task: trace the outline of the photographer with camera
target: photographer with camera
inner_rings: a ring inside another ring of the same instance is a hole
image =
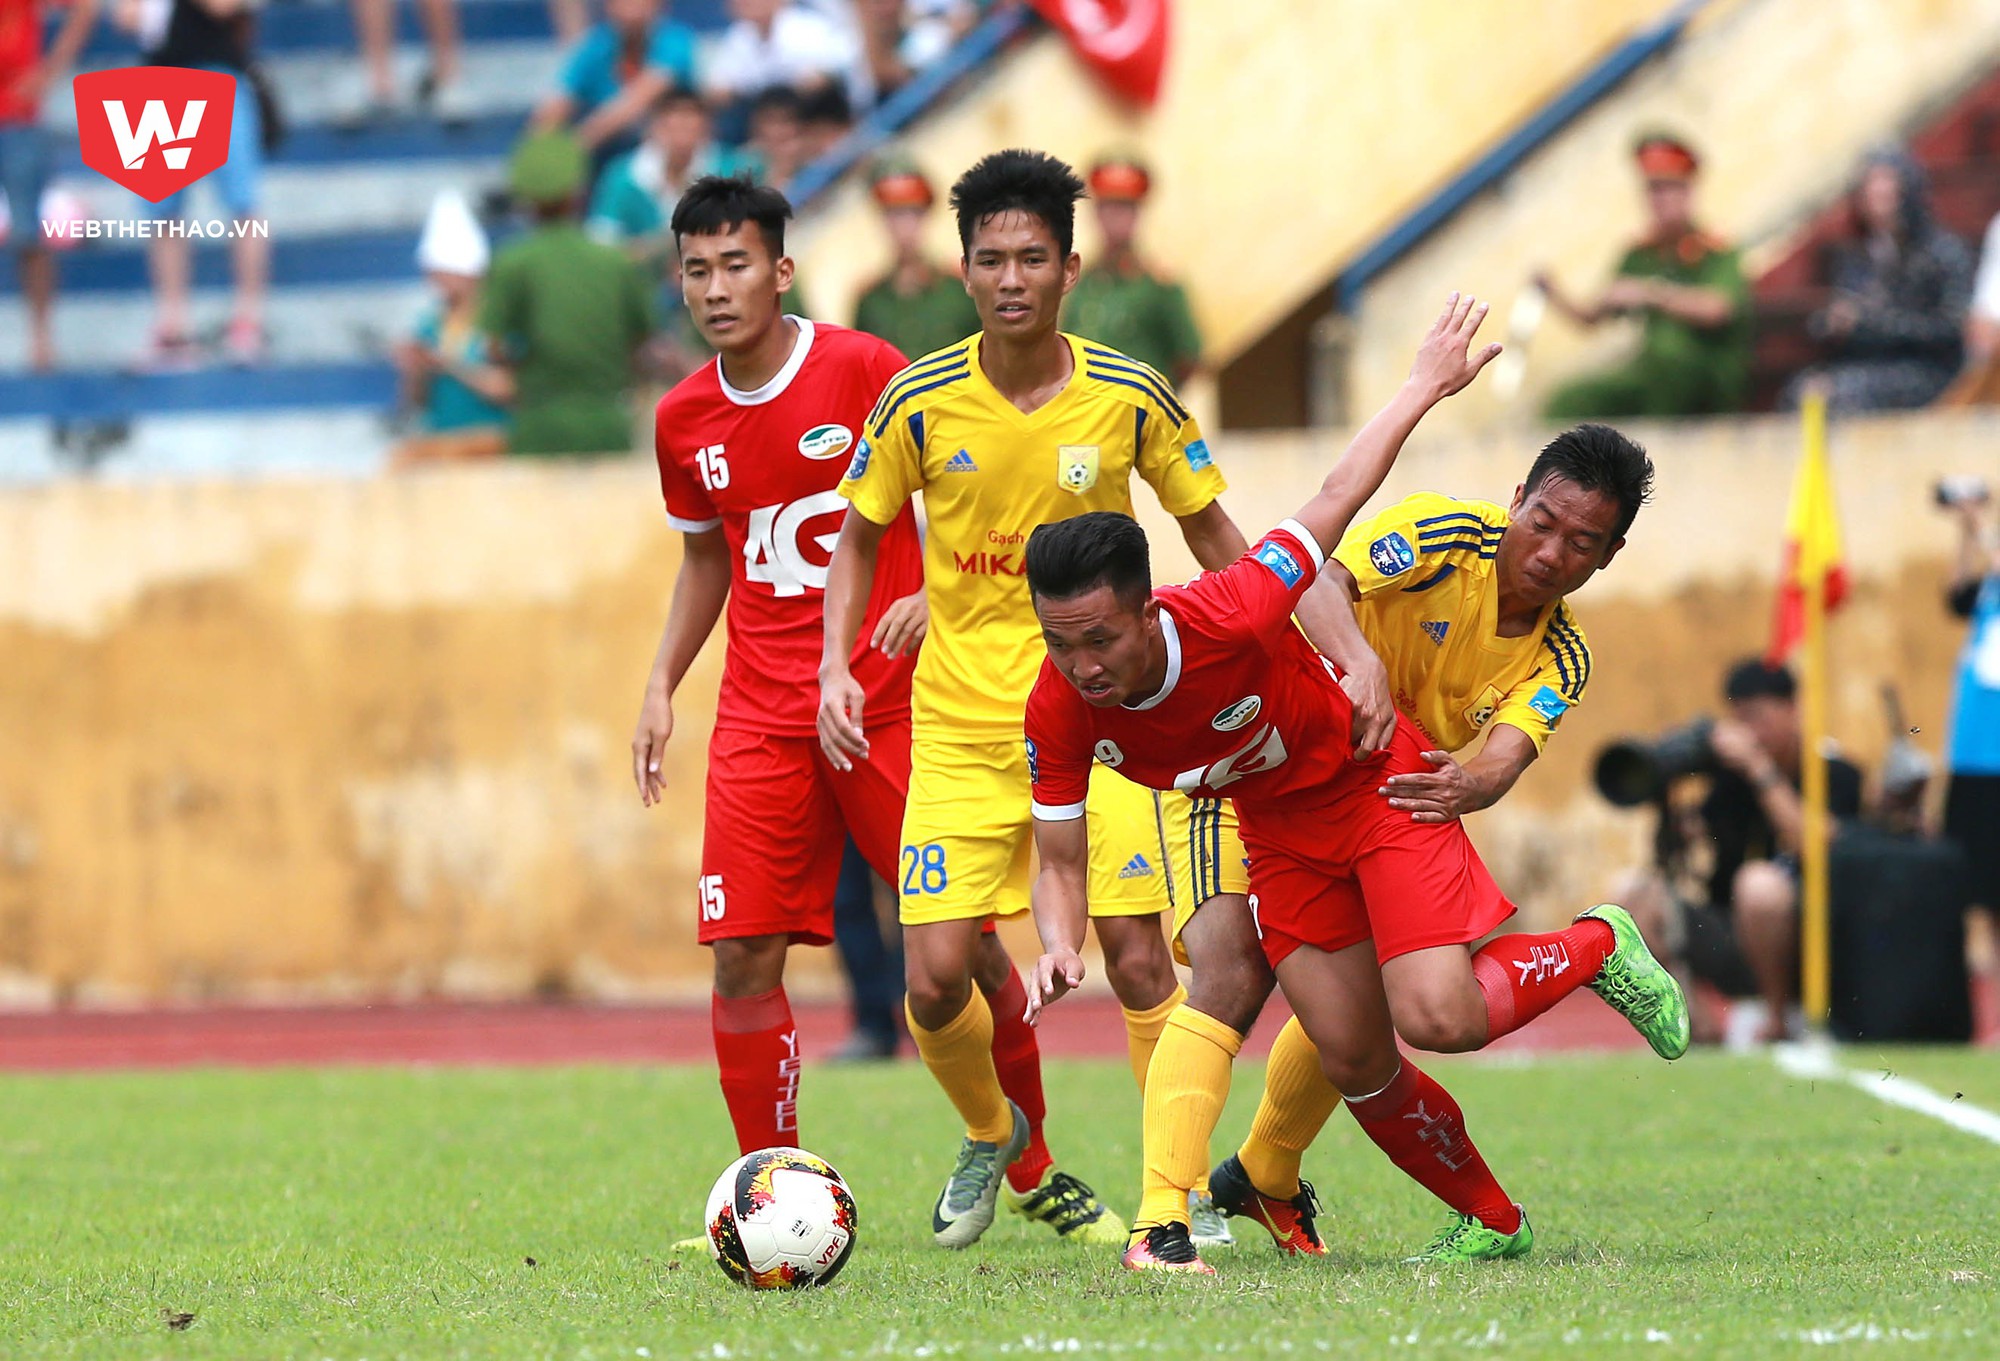
[[[1725,716],[1690,726],[1653,745],[1615,743],[1599,759],[1596,783],[1609,800],[1627,806],[1653,799],[1662,807],[1658,865],[1621,886],[1620,900],[1626,903],[1656,954],[1679,974],[1706,982],[1728,997],[1761,997],[1766,1010],[1759,1040],[1785,1039],[1799,978],[1799,854],[1804,819],[1800,790],[1804,752],[1795,680],[1789,670],[1752,657],[1733,665],[1724,681]],[[1851,820],[1861,813],[1862,775],[1852,763],[1826,754],[1830,817]],[[1683,776],[1708,775],[1707,793],[1695,804],[1677,804],[1672,795]],[[1720,1038],[1718,1025],[1690,992],[1696,1039],[1711,1042]]]
[[[1988,524],[1992,501],[1986,486],[1976,479],[1954,478],[1941,481],[1935,489],[1937,503],[1959,521],[1960,537],[1956,569],[1947,593],[1947,608],[1957,617],[1972,621],[1957,671],[1948,750],[1949,784],[1945,807],[1945,835],[1962,847],[1972,866],[1974,899],[1990,911],[2000,909],[2000,549]]]

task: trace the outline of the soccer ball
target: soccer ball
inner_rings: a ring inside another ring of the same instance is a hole
[[[798,1148],[776,1147],[751,1152],[730,1165],[717,1180],[708,1198],[705,1219],[711,1252],[725,1274],[750,1289],[795,1289],[829,1283],[847,1262],[853,1248],[858,1217],[851,1191],[834,1168],[816,1155]]]

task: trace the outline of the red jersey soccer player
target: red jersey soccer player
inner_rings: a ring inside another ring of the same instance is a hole
[[[925,629],[919,543],[908,511],[889,526],[852,667],[867,696],[869,754],[840,772],[826,764],[815,735],[827,563],[846,503],[836,492],[855,438],[887,379],[905,365],[893,346],[861,333],[781,314],[793,266],[782,250],[788,203],[776,190],[710,176],[689,187],[672,217],[691,316],[721,357],[680,383],[658,406],[655,440],[670,524],[684,533],[685,556],[633,741],[635,783],[648,806],[663,794],[660,763],[673,727],[671,697],[728,603],[728,648],[708,769],[698,937],[714,955],[713,1028],[721,1083],[741,1152],[796,1142],[797,1044],[782,978],[788,945],[829,941],[834,883],[848,834],[877,873],[894,881],[910,767],[910,658]],[[1021,1017],[1027,1000],[1020,977],[995,937],[987,935],[974,969],[996,1015],[992,1055],[1003,1088],[1038,1128],[1045,1110],[1036,1035]]]
[[[829,554],[846,505],[836,491],[856,434],[883,385],[905,362],[899,351],[872,336],[781,314],[793,264],[783,254],[783,225],[791,210],[781,194],[743,181],[708,178],[689,187],[673,217],[690,313],[721,356],[673,388],[657,407],[655,443],[669,523],[684,534],[685,555],[633,742],[635,780],[647,806],[662,797],[661,757],[673,727],[671,697],[728,603],[728,643],[709,760],[699,898],[699,941],[714,948],[713,1027],[723,1090],[741,1150],[796,1143],[797,1044],[781,976],[789,943],[829,943],[835,882],[847,834],[878,873],[893,877],[908,779],[908,686],[923,622],[920,547],[912,516],[893,525],[854,670],[870,694],[871,759],[835,773],[822,758],[815,735],[822,603]]]
[[[1379,963],[1413,951],[1470,945],[1513,913],[1457,822],[1416,823],[1376,796],[1385,775],[1426,770],[1418,734],[1402,719],[1382,761],[1352,759],[1352,706],[1330,666],[1293,627],[1291,615],[1358,509],[1379,487],[1407,436],[1430,406],[1465,386],[1500,349],[1467,350],[1487,308],[1455,295],[1425,341],[1404,391],[1361,431],[1314,499],[1226,570],[1151,592],[1144,534],[1128,517],[1100,513],[1038,528],[1027,547],[1026,570],[1049,656],[1027,704],[1026,727],[1041,867],[1033,907],[1046,946],[1031,987],[1031,1013],[1079,983],[1087,885],[1084,804],[1092,760],[1111,765],[1136,784],[1234,801],[1250,863],[1252,902],[1265,954],[1327,1073],[1366,1134],[1401,1168],[1455,1210],[1454,1222],[1413,1261],[1517,1257],[1533,1244],[1528,1222],[1485,1166],[1449,1093],[1398,1054]],[[1559,945],[1578,967],[1513,981],[1462,957],[1468,987],[1508,989],[1508,1012],[1519,1025],[1580,986],[1591,985],[1637,1024],[1686,1009],[1677,985],[1638,944],[1620,940],[1597,908],[1564,931],[1510,941]],[[1128,1250],[1127,1265],[1205,1271],[1180,1224],[1158,1224]]]

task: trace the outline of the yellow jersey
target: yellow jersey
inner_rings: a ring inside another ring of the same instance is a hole
[[[1527,734],[1540,751],[1566,711],[1581,702],[1591,671],[1591,656],[1582,631],[1564,600],[1545,608],[1534,628],[1519,638],[1497,635],[1496,549],[1509,520],[1508,510],[1494,503],[1420,492],[1349,528],[1333,556],[1352,573],[1359,587],[1356,615],[1368,642],[1386,666],[1397,708],[1414,720],[1440,749],[1457,752],[1493,723],[1507,724]]]
[[[1065,333],[1076,366],[1065,389],[1031,414],[1020,411],[995,388],[979,366],[980,335],[923,358],[892,379],[877,402],[839,490],[870,522],[887,525],[920,489],[927,518],[924,558],[930,621],[913,680],[912,724],[930,737],[968,742],[1020,739],[1026,699],[1045,654],[1024,575],[1024,546],[1033,528],[1093,510],[1132,512],[1132,472],[1151,485],[1165,510],[1179,518],[1202,510],[1226,488],[1197,424],[1162,375],[1120,353]]]

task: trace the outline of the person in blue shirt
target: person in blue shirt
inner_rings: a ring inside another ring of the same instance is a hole
[[[1948,752],[1949,784],[1945,808],[1945,834],[1962,847],[1971,863],[1974,900],[1990,911],[2000,911],[2000,562],[1987,523],[1991,500],[1984,487],[1946,485],[1940,495],[1960,523],[1960,544],[1955,574],[1946,596],[1951,613],[1972,623],[1957,670]]]
[[[707,175],[730,176],[753,167],[749,158],[714,141],[710,113],[701,98],[685,88],[673,88],[656,101],[643,140],[635,150],[610,162],[596,184],[587,215],[587,228],[597,239],[630,247],[649,262],[661,257],[671,262],[674,246],[665,229],[682,193],[694,179]]]
[[[693,30],[669,17],[669,0],[606,0],[603,20],[588,29],[566,57],[555,89],[537,108],[532,124],[538,131],[566,127],[599,166],[612,155],[635,144],[640,127],[666,90],[695,88],[696,46]]]

